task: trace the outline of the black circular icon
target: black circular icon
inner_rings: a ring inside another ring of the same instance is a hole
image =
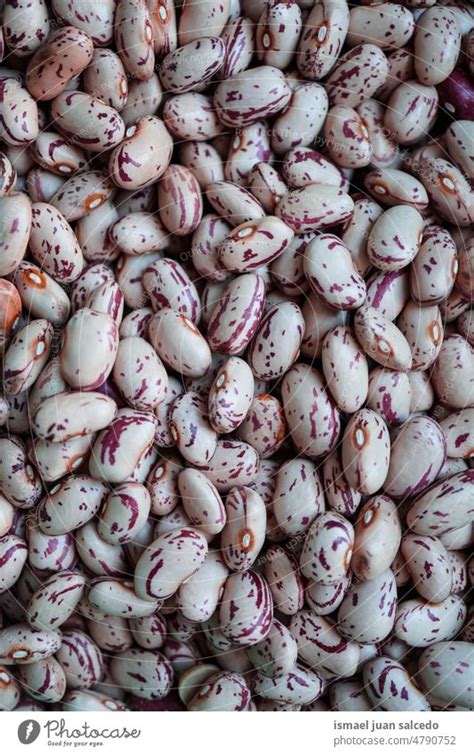
[[[41,727],[39,723],[34,720],[31,719],[23,721],[19,726],[18,729],[18,735],[19,741],[23,744],[32,744],[38,737],[41,731]]]

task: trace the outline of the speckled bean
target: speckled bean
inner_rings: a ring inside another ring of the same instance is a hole
[[[413,534],[406,534],[403,538],[401,544],[401,551],[405,560],[406,567],[410,573],[417,591],[421,597],[431,603],[435,603],[445,600],[451,592],[452,584],[452,570],[447,551],[441,541],[436,537]]]
[[[246,711],[250,709],[251,693],[243,677],[236,673],[232,672],[220,672],[207,678],[193,698],[188,702],[187,706],[188,710],[197,712],[206,711],[224,712],[225,711]]]
[[[303,364],[296,363],[284,376],[281,389],[285,416],[293,442],[298,450],[311,458],[315,458],[326,454],[333,449],[339,437],[340,425],[339,413],[331,398],[327,392],[319,372]]]
[[[84,264],[83,255],[77,239],[70,225],[62,213],[51,204],[39,202],[33,205],[32,212],[31,231],[29,241],[30,250],[34,259],[44,271],[60,284],[69,284],[80,276]]]
[[[283,155],[292,148],[309,146],[319,134],[323,126],[328,109],[328,99],[325,89],[319,84],[311,82],[299,84],[293,92],[286,108],[275,120],[271,136],[271,146],[278,155]]]
[[[264,502],[259,494],[247,487],[232,487],[228,494],[225,502],[226,522],[221,535],[221,542],[222,556],[227,566],[233,571],[243,572],[250,568],[261,551],[265,539],[266,523],[266,511]]]
[[[224,125],[234,127],[243,127],[262,119],[276,114],[287,105],[291,97],[291,91],[281,71],[273,66],[265,65],[239,73],[218,84],[214,97],[214,104],[220,119]]]
[[[350,486],[367,495],[371,495],[377,492],[385,482],[388,473],[390,461],[390,438],[387,427],[382,417],[372,410],[365,408],[353,414],[346,427],[342,442],[342,458],[345,475]]]
[[[443,403],[455,409],[462,409],[473,404],[474,388],[474,348],[460,335],[448,335],[445,339],[439,352],[438,357],[433,366],[431,378],[436,394]]]
[[[298,644],[298,654],[300,659],[309,665],[313,669],[343,677],[352,676],[356,671],[360,657],[360,648],[356,643],[348,641],[342,637],[338,630],[331,621],[309,609],[304,609],[296,614],[291,620],[290,629]]]
[[[453,639],[457,634],[463,625],[466,617],[466,606],[459,596],[452,595],[441,601],[425,603],[422,599],[417,598],[400,602],[398,606],[394,628],[395,635],[413,647],[426,647],[437,642]]]
[[[133,539],[142,529],[146,523],[150,510],[151,499],[150,494],[144,485],[134,482],[126,482],[116,486],[108,495],[100,512],[100,519],[98,525],[98,533],[105,541],[111,544],[123,544]]]
[[[472,685],[469,680],[472,663],[472,645],[466,642],[451,641],[434,643],[422,653],[419,659],[418,679],[422,687],[429,696],[433,695],[447,702],[455,701],[459,705],[472,709],[474,703]]]
[[[152,542],[140,558],[136,566],[134,582],[136,594],[141,598],[151,601],[157,598],[164,598],[174,594],[182,583],[194,574],[204,562],[208,550],[207,541],[199,531],[191,528],[179,528],[162,535]]]
[[[376,366],[370,373],[367,401],[367,407],[378,413],[389,426],[397,426],[403,424],[408,418],[413,410],[412,404],[413,390],[409,376],[416,373],[405,373]]]
[[[414,39],[414,47],[415,69],[418,80],[424,85],[436,85],[440,83],[450,75],[456,64],[459,55],[461,42],[461,33],[454,14],[449,8],[437,6],[424,11],[417,21]]]
[[[88,33],[73,26],[66,26],[53,31],[45,42],[37,50],[29,62],[26,72],[26,85],[30,93],[36,100],[43,101],[53,100],[67,88],[69,83],[77,77],[91,62],[93,54],[93,43]]]
[[[15,2],[9,2],[5,4],[3,19],[3,29],[6,42],[10,51],[20,58],[29,57],[39,47],[49,34],[50,24],[46,2],[42,0],[15,0]]]
[[[129,88],[128,82],[124,67],[117,53],[107,49],[95,49],[91,60],[83,75],[83,82],[84,88],[87,93],[104,101],[109,106],[120,112],[126,104]]]
[[[371,704],[378,710],[391,712],[428,711],[432,709],[426,698],[412,679],[404,666],[400,663],[386,656],[382,656],[371,661],[364,667],[363,678],[365,689]]]
[[[152,184],[164,173],[170,162],[172,153],[173,141],[163,121],[152,114],[146,114],[128,127],[123,140],[111,153],[109,164],[110,175],[115,183],[121,188],[129,191],[143,188]]]
[[[327,512],[316,517],[306,536],[300,559],[301,571],[307,578],[315,580],[324,584],[332,584],[341,580],[347,573],[351,560],[354,541],[354,531],[350,522],[337,512]]]
[[[273,617],[273,599],[266,580],[254,571],[250,570],[241,573],[231,574],[226,581],[219,609],[219,619],[222,631],[226,638],[239,647],[246,647],[256,644],[267,636],[271,630]]]
[[[291,191],[281,199],[276,208],[276,215],[298,234],[304,233],[333,226],[345,220],[351,215],[354,205],[353,201],[349,195],[341,189],[327,184],[310,184],[302,188]]]
[[[283,614],[290,616],[295,614],[302,608],[304,599],[302,578],[298,570],[297,562],[293,555],[286,552],[281,546],[271,546],[267,551],[265,556],[264,575],[269,585],[275,607]]]
[[[38,109],[36,102],[31,96],[29,92],[13,79],[0,79],[0,137],[7,145],[16,146],[27,145],[35,140],[39,134]]]
[[[387,496],[382,495],[368,500],[359,512],[355,525],[355,534],[351,568],[356,576],[361,580],[374,579],[391,566],[400,546],[402,532],[400,520],[395,503]]]
[[[13,437],[0,437],[0,488],[1,492],[11,504],[18,508],[31,508],[40,498],[42,491],[41,478],[34,466],[32,466],[26,454],[25,447],[21,439]]]
[[[19,577],[27,558],[27,546],[25,541],[21,538],[13,534],[8,534],[0,539],[0,562],[1,566],[0,585],[0,594],[4,593],[14,586]]]
[[[207,83],[219,70],[223,64],[225,48],[223,40],[216,36],[206,36],[189,42],[166,55],[161,64],[160,71],[160,78],[164,88],[173,93],[183,93],[196,90]]]
[[[154,410],[165,398],[168,385],[168,376],[161,361],[152,347],[145,339],[138,336],[124,337],[119,343],[112,374],[116,385],[130,406],[134,409],[145,411]]]
[[[352,641],[367,644],[379,642],[387,637],[391,631],[394,624],[397,601],[397,590],[392,570],[388,569],[375,578],[361,582],[355,582],[349,589],[338,611],[338,629],[342,635]]]
[[[354,329],[356,337],[368,356],[382,366],[395,370],[406,371],[411,370],[412,358],[410,347],[405,337],[397,327],[373,307],[365,305],[357,310],[354,319]]]
[[[110,44],[113,38],[113,29],[115,8],[116,6],[115,0],[101,0],[101,4],[87,4],[87,13],[81,12],[81,7],[69,0],[52,0],[52,5],[55,13],[64,24],[70,24],[85,31],[90,34],[96,46],[102,46]]]
[[[173,369],[183,375],[197,378],[206,374],[211,366],[211,353],[208,343],[191,320],[179,313],[169,308],[165,308],[156,313],[151,319],[148,328],[150,342],[160,358]]]
[[[346,0],[338,0],[338,2],[331,2],[331,0],[322,0],[313,7],[305,21],[297,50],[296,61],[300,72],[307,78],[314,80],[319,80],[325,77],[333,68],[343,46],[349,26],[350,15]]]
[[[4,665],[22,664],[31,664],[54,655],[59,649],[61,645],[61,637],[57,632],[46,630],[35,630],[25,623],[17,623],[0,630],[0,663]]]
[[[26,614],[29,623],[33,628],[43,630],[53,630],[59,628],[73,613],[84,592],[86,581],[84,576],[77,573],[62,571],[55,574],[42,584],[39,589],[35,591],[26,609]]]
[[[85,393],[77,392],[61,393],[44,400],[32,415],[31,420],[35,432],[38,437],[55,442],[62,442],[75,436],[91,434],[107,426],[116,415],[117,407],[114,400],[107,396],[92,391]]]
[[[389,98],[385,115],[385,126],[399,144],[408,145],[415,143],[427,134],[435,120],[438,104],[438,95],[435,87],[423,85],[416,80],[411,80],[400,83]]]
[[[413,14],[406,8],[399,4],[380,2],[368,7],[364,4],[360,7],[351,7],[349,27],[346,43],[351,47],[369,39],[381,49],[388,49],[402,47],[410,40],[415,28]]]
[[[114,32],[117,51],[127,72],[133,78],[140,80],[146,80],[153,75],[155,60],[153,34],[153,29],[147,5],[143,0],[120,0],[117,6],[114,19]]]
[[[0,275],[5,276],[13,273],[25,256],[31,229],[32,213],[32,206],[30,201],[25,195],[14,193],[9,196],[0,197],[0,209],[2,220],[0,227]]]
[[[370,98],[385,82],[388,76],[389,65],[386,57],[381,48],[373,44],[361,44],[354,47],[339,58],[326,80],[327,93],[331,105],[343,104],[350,108],[355,107],[365,100]]]
[[[367,246],[367,253],[370,260],[378,269],[393,271],[399,270],[408,265],[417,255],[422,238],[423,220],[421,215],[416,208],[400,205],[388,209],[376,220],[370,231]]]
[[[471,495],[471,490],[474,483],[474,470],[466,470],[458,473],[438,482],[416,498],[407,514],[407,524],[416,534],[440,536],[444,534],[463,527],[472,521],[473,511]]]

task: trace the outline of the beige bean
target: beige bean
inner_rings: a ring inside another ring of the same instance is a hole
[[[153,443],[156,421],[153,414],[126,408],[119,410],[116,416],[106,429],[101,432],[95,441],[89,463],[90,473],[97,479],[115,483],[125,482],[131,476],[139,463],[148,453]]]
[[[422,492],[414,501],[407,514],[407,524],[416,534],[440,536],[463,527],[472,521],[472,505],[470,501],[470,493],[474,480],[473,469],[459,472],[439,481],[426,492]]]
[[[59,649],[61,645],[61,637],[57,632],[46,630],[36,630],[30,627],[25,623],[16,623],[0,631],[0,661],[3,665],[24,664],[34,663],[54,655]]]
[[[124,67],[117,53],[107,49],[95,49],[90,63],[83,75],[83,86],[87,93],[104,101],[105,103],[119,112],[123,109],[127,101],[129,86]]]
[[[26,145],[36,140],[39,132],[38,115],[38,110],[36,102],[31,96],[29,92],[13,79],[0,79],[1,98],[0,105],[0,136],[5,143],[12,146],[19,146]]]
[[[165,398],[168,385],[168,376],[164,367],[156,352],[146,340],[138,336],[133,336],[120,339],[112,373],[115,383],[130,406],[135,409],[145,411],[155,409]]]
[[[378,710],[391,712],[420,711],[429,711],[431,708],[425,696],[412,680],[406,668],[400,663],[386,656],[382,656],[370,662],[365,666],[363,674],[364,687],[370,700],[371,706]],[[398,690],[404,690],[403,698]],[[383,677],[385,684],[379,683]]]
[[[412,298],[421,304],[439,303],[447,297],[452,290],[458,270],[458,258],[456,246],[450,233],[436,224],[424,232],[422,244],[412,264],[410,272],[410,288]]]
[[[450,162],[442,158],[426,157],[420,162],[420,177],[428,193],[434,210],[449,222],[463,227],[471,225],[474,221],[474,193],[462,172]]]
[[[63,214],[52,205],[47,203],[40,202],[33,204],[32,213],[31,230],[29,244],[33,258],[43,270],[59,283],[70,283],[78,278],[82,271],[84,263],[82,251],[71,227]]]
[[[29,57],[41,44],[44,39],[48,36],[50,28],[48,9],[44,0],[33,0],[33,2],[21,0],[14,3],[8,3],[5,7],[3,21],[5,40],[10,51],[19,58]]]
[[[19,264],[14,273],[12,279],[20,295],[23,305],[33,317],[46,318],[52,325],[59,326],[65,325],[70,313],[70,301],[62,287],[51,277],[37,266],[23,261]]]
[[[239,276],[226,285],[222,296],[212,313],[208,326],[207,340],[211,348],[216,351],[232,355],[237,354],[249,343],[256,331],[261,318],[265,299],[265,287],[263,279],[257,274],[248,273]]]
[[[252,221],[261,218],[265,217],[265,212],[260,203],[253,197],[251,193],[239,185],[232,182],[222,181],[216,181],[209,184],[206,188],[206,197],[216,212],[233,226]]]
[[[93,311],[90,309],[84,308],[77,311],[69,321],[64,332],[62,347],[60,356],[62,373],[71,387],[86,390],[92,390],[100,386],[112,371],[118,348],[119,339],[117,326],[110,315]],[[94,350],[90,351],[93,344]]]
[[[450,335],[445,338],[433,367],[431,378],[437,397],[450,407],[457,409],[462,409],[473,404],[474,388],[474,348],[460,335]]]
[[[397,320],[397,325],[409,343],[412,355],[412,370],[428,370],[437,358],[441,348],[444,333],[441,314],[437,305],[420,308],[414,302],[408,302],[401,313]]]
[[[216,432],[227,433],[237,428],[243,421],[252,403],[254,392],[254,377],[248,364],[242,359],[238,357],[230,357],[217,372],[211,385],[208,398],[209,421]]]
[[[114,19],[115,41],[117,51],[127,72],[134,78],[141,80],[145,80],[151,77],[153,73],[155,61],[153,35],[153,30],[149,12],[146,4],[140,0],[121,0],[116,10]]]
[[[452,159],[468,178],[472,179],[474,176],[474,160],[470,153],[469,144],[474,137],[473,126],[472,121],[466,120],[457,120],[450,125],[445,135],[446,146]]]

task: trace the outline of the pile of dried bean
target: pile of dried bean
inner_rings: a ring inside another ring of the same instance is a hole
[[[4,397],[0,401],[0,710],[270,710],[405,711],[474,709],[474,619],[468,604],[473,582],[474,467],[474,308],[473,79],[474,9],[462,0],[348,3],[344,0],[8,0],[0,3],[0,343]]]

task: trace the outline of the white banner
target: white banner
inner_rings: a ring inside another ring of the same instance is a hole
[[[472,713],[357,714],[310,713],[203,713],[140,713],[130,712],[119,714],[88,713],[24,712],[1,714],[2,752],[11,755],[33,753],[51,753],[59,748],[74,751],[138,755],[180,753],[192,755],[295,755],[304,751],[304,755],[350,754],[403,753],[416,755],[444,753],[467,755],[474,750],[472,730],[474,718]]]

